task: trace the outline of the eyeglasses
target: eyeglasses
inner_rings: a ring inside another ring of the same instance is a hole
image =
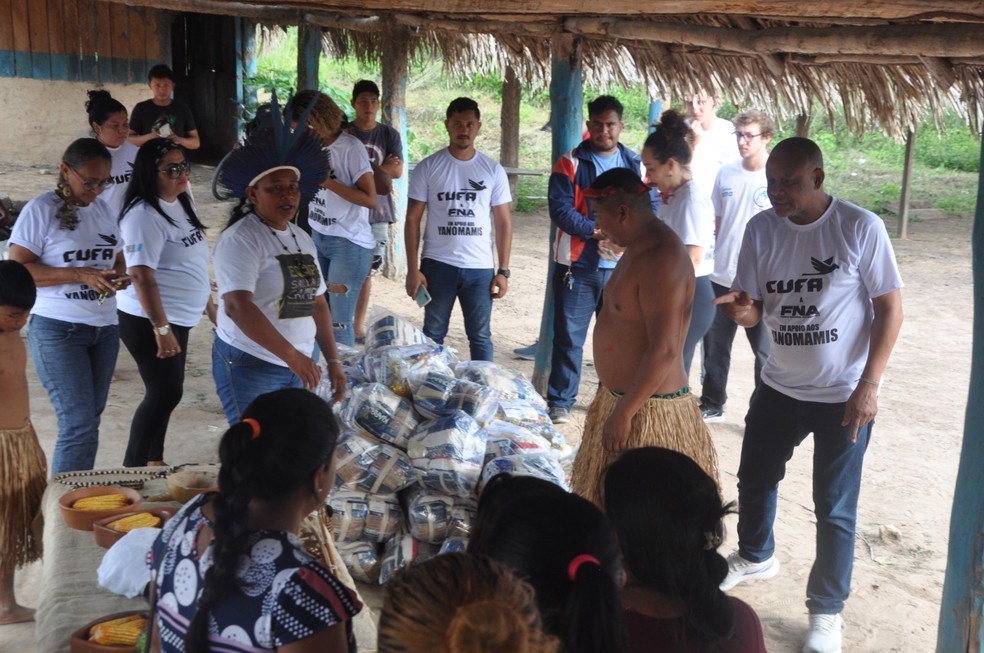
[[[183,174],[190,175],[191,165],[187,160],[180,163],[170,164],[163,168],[159,169],[159,171],[166,174],[170,179],[178,179]]]
[[[84,178],[79,172],[70,166],[67,166],[79,179],[82,183],[84,189],[88,191],[99,190],[101,191],[115,184],[115,180],[112,176],[101,180],[92,180]]]
[[[739,140],[751,141],[758,137],[762,135],[762,133],[755,134],[735,131],[737,132],[733,132],[734,136]]]

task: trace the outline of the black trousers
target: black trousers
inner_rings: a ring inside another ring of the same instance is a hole
[[[182,398],[188,338],[191,327],[170,326],[181,348],[181,353],[171,358],[157,359],[158,347],[152,324],[149,319],[118,311],[120,336],[123,343],[134,359],[145,386],[145,396],[135,411],[131,426],[128,445],[124,456],[123,465],[127,467],[145,466],[150,461],[163,461],[163,451],[166,432],[171,414]]]

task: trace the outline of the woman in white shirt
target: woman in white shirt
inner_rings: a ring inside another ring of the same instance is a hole
[[[168,139],[155,138],[141,146],[134,162],[133,175],[126,192],[120,223],[127,269],[134,283],[118,297],[120,336],[135,361],[145,386],[145,396],[135,411],[123,464],[127,466],[163,465],[163,447],[170,416],[182,397],[189,331],[198,323],[211,295],[208,268],[208,248],[204,234],[205,226],[200,222],[188,192],[190,166],[181,148]]]
[[[131,177],[132,169],[138,148],[127,141],[129,126],[128,114],[124,105],[114,98],[105,90],[89,90],[87,94],[89,98],[85,105],[89,124],[97,140],[105,146],[112,158],[111,174],[115,182],[102,193],[101,198],[109,205],[114,217],[118,217],[123,207],[124,195]]]
[[[110,153],[96,139],[85,138],[74,141],[63,155],[56,189],[30,200],[19,216],[10,239],[9,257],[27,266],[39,289],[29,325],[28,340],[39,379],[49,395],[58,420],[58,436],[51,462],[51,474],[93,468],[97,451],[101,413],[105,407],[119,347],[115,293],[128,285],[117,219],[99,195],[113,184]]]
[[[274,104],[274,127],[253,133],[245,144],[233,151],[220,171],[220,182],[227,192],[241,198],[214,249],[214,264],[219,291],[218,319],[213,352],[213,377],[229,424],[239,421],[243,410],[259,395],[286,387],[316,388],[321,380],[321,370],[317,362],[318,350],[325,356],[334,401],[344,398],[345,378],[337,353],[325,285],[317,261],[317,251],[311,237],[294,223],[302,193],[314,193],[328,171],[320,140],[302,122],[293,133],[282,122],[278,107]]]
[[[681,115],[671,110],[663,113],[659,122],[646,140],[642,153],[642,158],[650,183],[659,189],[661,197],[659,216],[682,240],[694,265],[696,280],[692,314],[683,352],[685,370],[689,374],[696,346],[711,327],[715,313],[714,295],[709,276],[713,269],[713,252],[715,221],[713,206],[709,194],[696,190],[690,165],[693,153],[694,134]]]

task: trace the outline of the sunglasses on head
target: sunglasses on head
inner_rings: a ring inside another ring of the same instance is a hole
[[[191,164],[187,160],[180,163],[170,164],[163,168],[160,168],[159,171],[166,174],[170,179],[178,179],[183,174],[190,174],[191,168]]]

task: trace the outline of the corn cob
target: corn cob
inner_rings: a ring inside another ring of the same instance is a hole
[[[106,510],[124,507],[128,504],[128,500],[125,495],[117,493],[118,494],[102,495],[82,498],[73,503],[72,508],[80,510]]]
[[[142,512],[110,522],[107,526],[114,530],[125,534],[136,528],[153,527],[158,527],[161,521],[161,518],[148,512]]]
[[[140,615],[133,615],[104,622],[91,627],[89,633],[89,640],[95,644],[108,645],[134,646],[140,634],[146,626],[146,619]]]

